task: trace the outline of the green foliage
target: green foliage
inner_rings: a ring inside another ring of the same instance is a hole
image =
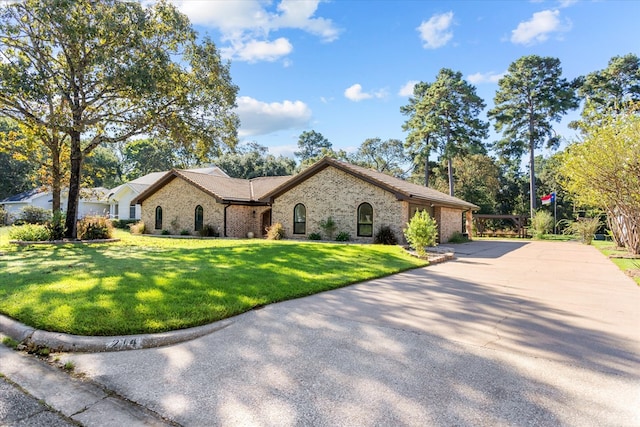
[[[325,234],[328,240],[333,240],[333,237],[337,228],[337,224],[334,219],[330,216],[326,219],[320,221],[319,226],[321,227]]]
[[[374,237],[374,244],[392,245],[396,245],[398,242],[395,234],[391,228],[386,225],[384,225],[379,228]]]
[[[451,236],[449,239],[449,243],[457,243],[455,244],[465,243],[469,241],[470,240],[461,233],[457,231],[455,231]]]
[[[9,236],[11,240],[28,241],[46,241],[50,240],[50,234],[48,229],[45,225],[39,224],[26,224],[24,225],[16,226],[12,226],[9,232]]]
[[[190,230],[186,229],[182,229],[181,231],[180,229],[180,235],[186,236],[191,234]]]
[[[46,209],[35,206],[29,205],[23,208],[20,212],[19,216],[19,220],[24,223],[31,224],[43,224],[51,218],[51,211]]]
[[[397,139],[389,139],[384,141],[379,138],[369,138],[362,143],[351,160],[354,163],[395,177],[404,178],[406,173],[403,167],[409,160],[404,150],[404,146],[402,141]]]
[[[267,239],[270,240],[280,240],[284,238],[285,238],[285,232],[284,228],[282,224],[278,222],[276,222],[276,223],[267,228]]]
[[[131,226],[139,222],[139,220],[133,219],[111,219],[111,222],[114,228],[123,229],[131,229]]]
[[[338,241],[350,241],[351,239],[350,235],[348,232],[342,231],[337,234],[335,240]]]
[[[131,233],[136,234],[144,234],[146,231],[146,227],[143,221],[139,221],[129,226]]]
[[[8,347],[14,349],[18,348],[17,347],[20,343],[10,337],[4,337],[2,341],[3,344]]]
[[[61,240],[64,236],[66,231],[65,224],[65,217],[64,213],[60,211],[55,211],[51,218],[45,225],[49,233],[50,240]]]
[[[579,218],[574,221],[566,221],[564,225],[564,234],[572,235],[583,243],[589,245],[591,244],[595,234],[603,225],[599,218]]]
[[[211,224],[204,224],[202,229],[198,232],[201,237],[220,237],[220,234],[217,228]]]
[[[570,145],[561,156],[562,162],[560,169],[561,183],[579,206],[599,208],[606,212],[608,225],[617,244],[624,247],[633,254],[640,254],[640,191],[640,137],[640,116],[630,113],[602,116],[597,122],[584,129],[585,135],[582,141]]]
[[[8,213],[4,208],[3,206],[0,206],[0,226],[3,226],[7,224],[8,220]]]
[[[301,162],[310,161],[312,162],[320,158],[324,149],[329,150],[332,148],[332,144],[320,133],[312,130],[310,131],[305,131],[300,135],[297,143],[299,151],[294,152],[294,155],[299,158]]]
[[[161,235],[171,235],[171,232],[169,230],[165,229],[164,228],[161,232]]]
[[[314,233],[316,232],[308,234],[308,239],[311,240],[321,240],[322,238],[320,233]]]
[[[268,153],[268,148],[255,143],[251,143],[239,148],[237,153],[228,153],[215,159],[215,164],[227,173],[231,177],[249,179],[266,176],[283,176],[292,175],[295,170],[296,164],[295,160],[285,157],[281,155],[277,157]]]
[[[533,232],[534,238],[540,239],[544,237],[544,235],[549,233],[553,230],[554,222],[552,214],[545,210],[538,210],[535,214],[533,218],[531,223],[531,227]]]
[[[418,211],[410,221],[404,231],[405,236],[410,245],[414,248],[419,256],[425,256],[426,252],[425,248],[431,246],[435,246],[437,237],[437,224],[435,219],[431,218],[427,211]]]
[[[77,238],[84,240],[111,239],[113,232],[113,227],[108,219],[102,216],[88,216],[79,220],[77,226]]]

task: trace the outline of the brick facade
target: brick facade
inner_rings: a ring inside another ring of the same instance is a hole
[[[434,210],[434,216],[438,225],[439,237],[440,243],[447,243],[455,231],[462,233],[462,211],[458,209],[443,207],[436,207]]]
[[[203,224],[211,224],[222,233],[224,225],[224,205],[220,204],[212,197],[182,179],[176,178],[169,182],[148,198],[144,200],[141,206],[142,212],[142,220],[145,225],[147,233],[160,234],[164,229],[176,234],[183,230],[188,230],[195,235],[195,210],[198,205],[203,206]],[[157,206],[162,207],[162,229],[155,229],[155,215]]]
[[[393,194],[333,167],[329,167],[322,170],[275,199],[272,208],[273,223],[279,222],[283,225],[287,237],[306,239],[310,233],[320,233],[325,237],[319,224],[330,216],[337,222],[336,234],[343,231],[349,233],[352,241],[361,242],[373,242],[373,237],[357,237],[357,215],[358,207],[363,203],[370,203],[373,209],[373,236],[382,225],[389,225],[399,240],[403,239],[402,229],[403,209],[403,203],[399,202]],[[293,210],[297,203],[305,204],[306,211],[306,234],[293,234]]]

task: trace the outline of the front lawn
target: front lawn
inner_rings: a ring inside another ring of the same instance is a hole
[[[597,241],[595,240],[591,243],[597,248],[624,272],[632,277],[639,286],[640,284],[640,257],[633,258],[626,250],[617,248],[613,242],[609,241]]]
[[[8,244],[8,230],[0,227],[0,312],[36,328],[82,335],[116,335],[166,331],[201,325],[242,313],[254,307],[307,295],[425,265],[425,261],[410,256],[399,246],[364,245],[284,241],[209,239],[176,239],[133,236],[127,232],[117,231],[115,237],[122,239],[119,243],[80,245],[37,245],[21,248]]]

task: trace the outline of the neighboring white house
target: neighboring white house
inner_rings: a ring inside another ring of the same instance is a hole
[[[129,220],[141,218],[141,210],[140,205],[132,205],[131,202],[141,193],[163,176],[169,171],[163,171],[161,172],[154,172],[123,184],[109,191],[107,198],[109,205],[109,214],[111,218],[116,219]],[[226,173],[216,166],[207,168],[188,169],[188,171],[209,175],[228,177]]]
[[[11,223],[20,217],[22,209],[27,206],[32,206],[50,210],[52,209],[52,195],[51,191],[40,189],[34,189],[0,200],[0,205],[4,208],[7,213],[7,222]],[[102,187],[88,189],[82,189],[78,209],[78,218],[82,218],[89,215],[106,215],[109,211],[109,204],[106,197],[110,190]],[[68,190],[66,189],[61,192],[61,209],[66,212],[68,200]]]

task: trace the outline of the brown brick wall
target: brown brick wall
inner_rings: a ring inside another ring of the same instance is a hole
[[[374,237],[357,237],[357,209],[360,204],[366,202],[371,204],[373,208],[373,235],[383,225],[391,226],[399,240],[403,239],[402,229],[406,223],[402,222],[406,214],[402,214],[404,203],[399,202],[394,195],[349,174],[332,167],[324,169],[279,197],[274,201],[272,214],[274,223],[279,222],[283,224],[287,238],[297,238],[306,239],[309,234],[314,232],[321,233],[325,238],[319,223],[330,216],[338,223],[336,233],[343,231],[349,232],[352,241],[363,242],[372,242]],[[306,208],[306,235],[293,235],[293,209],[297,203],[303,203]]]
[[[261,222],[262,220],[262,214],[270,208],[267,206],[253,206],[231,205],[227,210],[227,237],[237,237],[241,238],[246,237],[248,232],[252,232],[255,237],[261,237],[264,233]]]
[[[458,209],[443,207],[435,207],[435,218],[438,224],[439,236],[439,240],[441,244],[447,243],[455,231],[463,233],[462,226],[462,211]]]
[[[161,188],[142,203],[142,219],[145,224],[148,233],[161,234],[161,230],[155,230],[155,211],[157,206],[161,206],[163,211],[163,219],[162,228],[174,233],[178,233],[185,228],[195,235],[195,207],[200,204],[203,208],[203,224],[211,224],[222,233],[223,225],[224,206],[216,201],[213,197],[207,194],[180,178],[175,178]],[[176,228],[171,224],[176,219]]]

